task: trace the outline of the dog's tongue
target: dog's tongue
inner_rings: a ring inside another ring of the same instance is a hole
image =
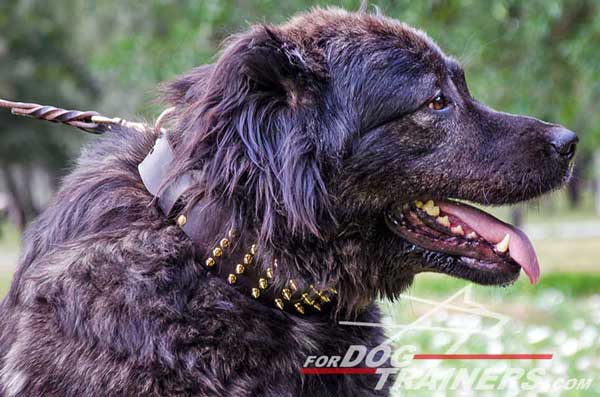
[[[503,240],[506,234],[510,234],[509,249],[509,256],[518,264],[519,264],[530,279],[531,284],[535,284],[539,281],[540,271],[537,256],[531,243],[527,236],[521,230],[514,226],[503,222],[497,219],[491,215],[473,207],[464,204],[452,202],[443,202],[441,201],[436,203],[443,212],[454,216],[460,219],[473,229],[483,238],[492,244],[496,244]]]

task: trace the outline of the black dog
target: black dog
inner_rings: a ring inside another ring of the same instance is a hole
[[[317,9],[278,27],[259,26],[232,38],[217,63],[202,67],[166,86],[167,99],[176,107],[167,134],[174,159],[152,170],[162,174],[155,199],[141,179],[137,168],[154,146],[159,132],[117,128],[85,151],[54,203],[26,232],[24,252],[11,289],[0,310],[0,394],[5,396],[170,395],[230,396],[351,396],[386,395],[386,390],[374,391],[375,376],[300,375],[300,370],[308,355],[343,355],[350,345],[376,346],[383,340],[381,330],[338,325],[336,320],[378,321],[375,297],[397,297],[421,271],[442,272],[484,284],[507,284],[516,280],[522,267],[534,283],[539,275],[537,260],[526,237],[518,230],[451,198],[486,204],[506,204],[527,200],[562,185],[568,178],[577,138],[571,131],[535,119],[496,112],[471,98],[460,66],[420,32],[385,17]]]

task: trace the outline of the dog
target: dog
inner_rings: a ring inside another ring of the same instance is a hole
[[[377,323],[380,315],[374,301],[379,297],[396,299],[421,272],[437,272],[487,285],[508,285],[517,279],[522,269],[534,284],[539,279],[539,265],[525,234],[464,202],[499,205],[521,202],[562,186],[568,180],[577,143],[577,135],[563,127],[528,117],[497,112],[476,101],[469,92],[461,66],[422,32],[383,16],[332,9],[318,9],[296,16],[281,26],[259,25],[230,38],[216,62],[196,69],[164,86],[164,96],[173,109],[160,128],[134,129],[119,125],[85,149],[54,201],[26,232],[22,256],[9,293],[0,306],[0,391],[1,396],[168,395],[225,396],[387,396],[390,389],[375,390],[377,375],[302,375],[300,370],[309,355],[343,355],[351,345],[378,346],[384,337],[380,328],[354,328],[338,324],[341,318]]]

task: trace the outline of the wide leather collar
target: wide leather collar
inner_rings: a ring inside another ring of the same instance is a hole
[[[175,213],[182,208],[184,194],[194,185],[194,179],[191,173],[184,174],[171,182],[166,181],[175,159],[174,152],[163,129],[151,151],[137,167],[145,188],[152,194],[165,217],[178,225],[197,247],[208,254],[205,263],[210,275],[223,279],[241,292],[263,303],[287,312],[301,315],[322,314],[324,310],[332,307],[331,301],[336,298],[337,292],[334,288],[319,289],[300,280],[286,280],[282,288],[271,286],[273,275],[277,270],[277,260],[262,273],[259,273],[253,262],[258,247],[252,243],[243,254],[238,252],[239,258],[227,257],[235,238],[245,241],[232,230],[220,239],[219,245],[211,248],[216,236],[206,236],[207,230],[218,230],[219,228],[209,224],[220,218],[201,216],[202,209],[199,204],[193,206],[184,213]]]

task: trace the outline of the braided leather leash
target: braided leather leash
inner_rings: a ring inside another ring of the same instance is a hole
[[[101,115],[97,112],[91,111],[66,110],[52,106],[42,105],[31,103],[16,102],[0,99],[0,108],[6,108],[11,110],[12,114],[31,117],[36,119],[59,123],[80,129],[86,132],[96,134],[101,134],[111,129],[113,125],[120,125],[136,129],[140,131],[144,131],[144,124],[125,120],[118,118],[109,118]]]

